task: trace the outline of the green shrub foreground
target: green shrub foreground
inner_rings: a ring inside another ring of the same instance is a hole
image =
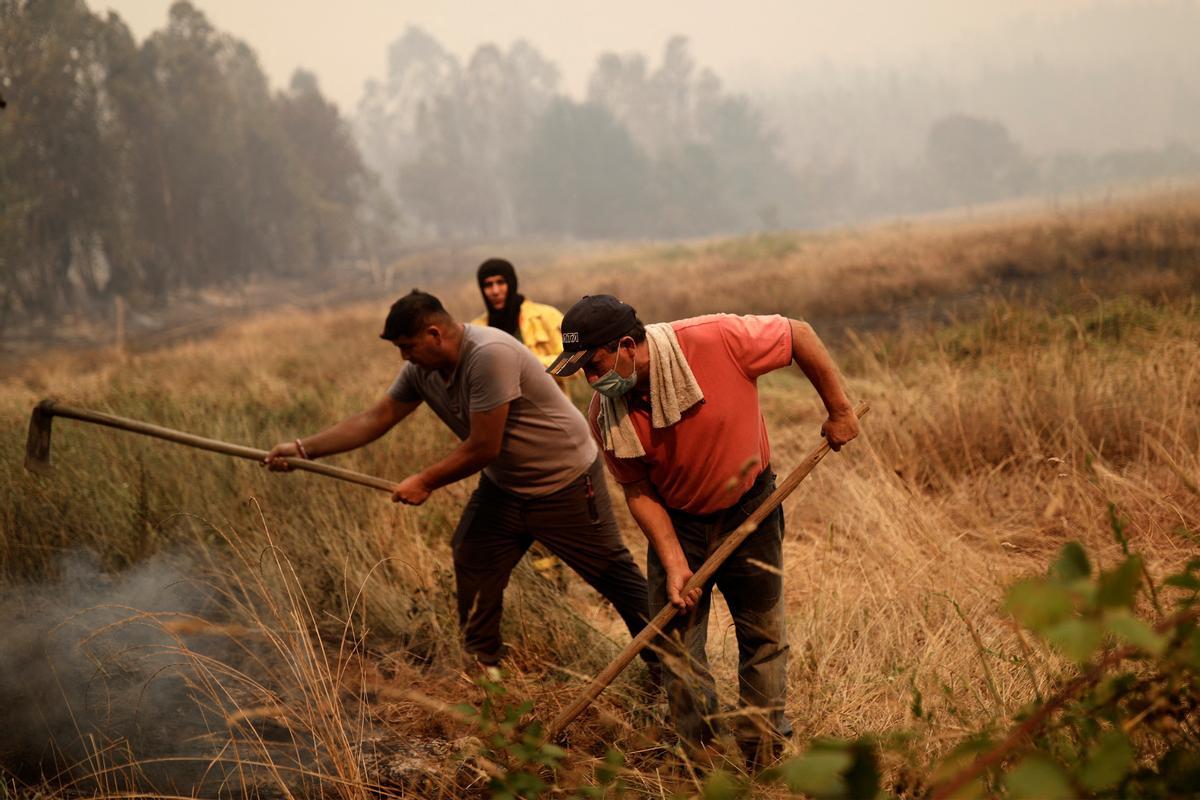
[[[976,730],[929,772],[922,765],[908,764],[886,783],[879,762],[884,750],[903,755],[908,732],[895,730],[853,740],[817,739],[803,753],[751,777],[716,768],[704,778],[699,795],[705,800],[734,800],[754,795],[756,788],[777,783],[791,794],[833,800],[848,798],[961,798],[994,797],[1028,800],[1055,798],[1177,798],[1200,793],[1200,605],[1200,558],[1190,559],[1183,570],[1155,583],[1147,572],[1142,557],[1130,551],[1123,520],[1110,508],[1112,531],[1125,557],[1107,568],[1096,568],[1079,542],[1068,542],[1045,575],[1022,580],[1009,589],[1004,606],[1018,624],[1073,662],[1052,694],[1035,698],[1017,715],[1018,723],[1009,731]],[[507,703],[499,672],[478,679],[487,697],[481,706],[463,705],[457,711],[479,730],[493,773],[490,786],[496,798],[624,796],[620,751],[610,749],[599,783],[572,790],[554,781],[553,774],[567,752],[544,738],[541,723],[527,720],[533,703]],[[913,704],[914,724],[934,724],[917,695]]]

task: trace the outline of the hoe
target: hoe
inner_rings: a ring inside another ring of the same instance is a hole
[[[41,475],[50,471],[50,450],[53,418],[57,416],[124,430],[226,455],[263,462],[269,451],[232,444],[118,416],[69,406],[46,398],[33,409],[27,440],[25,467]],[[350,470],[298,458],[284,458],[291,467],[382,490],[391,493],[396,486],[393,482]]]
[[[757,527],[807,476],[831,449],[828,443],[823,441],[805,457],[803,461],[789,473],[766,500],[712,552],[681,590],[681,594],[685,594],[694,588],[703,586],[729,556]],[[661,609],[647,625],[604,670],[595,677],[587,688],[552,720],[545,732],[549,738],[558,737],[574,720],[664,628],[680,612],[675,606],[668,604]],[[856,406],[855,413],[860,419],[869,411],[869,405],[864,402]]]
[[[27,443],[25,468],[38,473],[48,473],[53,418],[57,416],[107,426],[232,456],[261,462],[267,456],[267,451],[232,444],[109,414],[76,408],[46,398],[33,409]],[[708,558],[683,588],[684,593],[705,584],[734,550],[808,475],[830,450],[828,442],[822,442],[780,483],[776,489]],[[637,637],[598,675],[584,691],[549,724],[546,734],[552,738],[559,736],[679,612],[673,605],[667,605],[661,609]],[[286,458],[286,462],[295,468],[390,492],[394,490],[395,484],[386,480],[345,469],[296,458]],[[860,419],[869,409],[868,403],[861,403],[854,411]]]

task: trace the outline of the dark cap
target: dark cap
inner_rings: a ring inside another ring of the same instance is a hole
[[[635,310],[629,305],[610,295],[583,296],[565,313],[561,326],[563,351],[546,371],[555,377],[566,377],[576,372],[593,358],[597,350],[635,329],[639,323]]]

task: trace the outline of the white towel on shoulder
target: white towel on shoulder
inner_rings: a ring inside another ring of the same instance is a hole
[[[703,394],[681,349],[673,327],[668,323],[657,323],[646,326],[646,338],[649,353],[651,420],[653,428],[663,428],[674,424],[680,420],[684,412],[703,399]],[[613,399],[600,395],[598,423],[603,436],[604,449],[612,451],[617,458],[634,458],[644,456],[645,452],[629,417],[628,407],[624,397]]]

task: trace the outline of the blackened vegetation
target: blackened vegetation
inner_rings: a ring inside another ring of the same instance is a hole
[[[294,731],[280,730],[269,717],[253,717],[234,723],[244,691],[236,678],[239,663],[259,663],[264,654],[255,640],[245,641],[221,634],[221,625],[206,626],[199,620],[221,613],[212,593],[197,577],[196,565],[177,555],[159,554],[117,575],[103,571],[93,556],[76,552],[61,559],[56,580],[35,584],[14,584],[0,591],[0,624],[5,632],[0,653],[0,776],[23,785],[53,785],[72,793],[147,791],[166,794],[234,797],[263,795],[255,770],[237,762],[237,747],[230,747],[231,735],[250,725],[268,748],[279,747],[283,765],[312,752]],[[216,673],[202,668],[206,662],[226,665]]]

